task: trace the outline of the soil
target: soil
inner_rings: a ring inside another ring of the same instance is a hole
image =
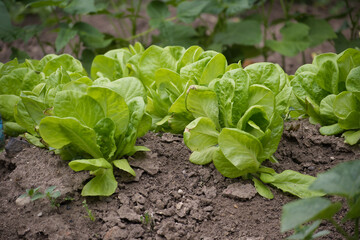
[[[291,233],[280,234],[280,221],[282,205],[297,198],[273,188],[274,199],[268,200],[255,193],[251,182],[240,178],[230,179],[223,177],[211,164],[203,166],[195,165],[188,161],[190,152],[184,144],[181,135],[150,133],[138,140],[138,144],[151,148],[150,152],[138,153],[128,160],[136,171],[137,177],[131,177],[120,171],[115,172],[119,185],[116,193],[109,197],[82,197],[80,193],[83,186],[91,177],[87,172],[73,172],[66,163],[51,151],[31,146],[19,138],[7,139],[6,151],[0,153],[0,239],[161,239],[237,239],[248,240],[283,239]],[[350,146],[343,143],[343,138],[335,136],[321,136],[318,131],[319,126],[312,125],[305,119],[285,123],[285,130],[275,156],[279,160],[279,164],[266,163],[278,171],[290,169],[314,176],[342,162],[360,158],[360,146]],[[24,198],[19,198],[27,189],[39,187],[43,191],[54,184],[62,194],[57,200],[59,207],[52,207],[48,200],[44,199],[31,202]],[[332,231],[325,239],[342,239],[330,225],[322,224],[320,228]],[[96,220],[91,221],[83,203],[84,199]],[[350,233],[354,228],[349,224],[345,227]]]

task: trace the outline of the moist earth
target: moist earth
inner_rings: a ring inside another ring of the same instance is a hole
[[[195,165],[189,162],[190,150],[185,146],[181,135],[175,135],[150,132],[138,140],[138,144],[148,147],[152,151],[138,153],[128,159],[136,172],[136,178],[119,171],[114,172],[119,185],[115,193],[109,197],[81,197],[81,188],[92,177],[86,172],[73,172],[66,163],[51,151],[30,145],[20,138],[8,139],[6,149],[0,155],[0,239],[133,239],[234,239],[247,240],[284,239],[292,233],[280,233],[281,206],[297,198],[273,188],[274,199],[268,200],[257,194],[251,181],[239,178],[231,179],[223,177],[212,164],[203,166]],[[319,126],[310,124],[307,120],[298,120],[285,123],[283,136],[275,156],[280,164],[266,164],[279,172],[288,169],[315,176],[344,161],[359,159],[360,153],[359,145],[352,147],[344,143],[344,139],[338,136],[323,136],[318,133]],[[50,186],[55,186],[62,194],[57,200],[60,207],[52,207],[47,198],[31,202],[28,198],[19,198],[27,189],[39,187],[43,191]],[[322,239],[342,239],[330,225],[322,224],[320,229],[329,229],[331,234]],[[87,211],[83,204],[84,199],[96,220],[91,220]],[[343,226],[351,232],[353,228],[349,223]],[[338,217],[345,214],[341,212]]]

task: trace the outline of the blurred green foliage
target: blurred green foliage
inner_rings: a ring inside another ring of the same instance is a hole
[[[35,37],[45,56],[45,45],[50,45],[55,53],[62,53],[67,45],[71,50],[72,54],[81,59],[87,70],[95,56],[111,49],[124,47],[138,41],[145,45],[156,44],[161,46],[176,45],[187,47],[194,45],[198,45],[205,49],[211,49],[224,53],[229,62],[233,62],[262,55],[266,61],[273,52],[281,53],[285,62],[285,57],[293,57],[309,48],[317,46],[326,41],[331,41],[338,53],[348,48],[360,47],[359,31],[360,7],[356,0],[336,1],[327,0],[307,1],[296,1],[296,7],[293,0],[155,0],[151,1],[141,0],[107,0],[27,0],[23,1],[11,0],[0,0],[0,39],[11,47],[12,51],[11,59],[16,57],[21,61],[28,57],[27,53],[11,45],[17,38],[25,42]],[[88,23],[84,19],[83,15],[105,15],[108,24],[114,28],[113,34],[103,32]],[[40,37],[48,30],[58,33],[55,42],[43,42]],[[316,11],[306,11],[308,7],[321,9],[329,12],[327,16],[318,16],[311,13]],[[27,25],[23,22],[31,15],[37,15],[39,24]],[[343,22],[340,28],[335,29],[328,23],[334,19],[339,19]],[[300,5],[305,6],[302,11],[297,10]],[[274,8],[281,8],[281,11],[274,12]],[[275,32],[280,30],[280,36]]]

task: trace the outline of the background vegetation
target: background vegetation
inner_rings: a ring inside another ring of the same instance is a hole
[[[334,46],[334,50],[338,53],[350,47],[360,47],[359,31],[360,5],[356,0],[337,1],[325,0],[310,1],[274,0],[162,0],[149,1],[145,0],[113,0],[109,1],[101,0],[27,0],[23,1],[9,0],[1,0],[0,5],[0,33],[1,47],[11,49],[11,59],[17,57],[21,62],[30,55],[22,47],[31,40],[41,47],[42,55],[67,52],[80,59],[88,70],[95,55],[104,53],[110,49],[125,47],[138,41],[147,46],[154,44],[162,46],[177,45],[188,47],[192,45],[198,45],[205,49],[210,49],[222,52],[230,63],[263,55],[264,62],[274,53],[280,53],[284,68],[286,58],[301,54],[305,64],[305,50],[319,45],[328,41]],[[99,18],[102,24],[97,29],[95,25]],[[55,33],[56,37],[52,39],[47,36]],[[310,4],[311,12],[307,9]],[[329,13],[324,16],[323,12]]]

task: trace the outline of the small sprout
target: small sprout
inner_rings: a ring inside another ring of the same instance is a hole
[[[51,186],[47,188],[43,194],[40,190],[40,187],[38,187],[34,189],[26,189],[26,193],[20,196],[20,198],[30,197],[30,201],[34,201],[38,199],[42,199],[44,198],[48,199],[52,207],[60,208],[60,203],[59,203],[55,200],[61,195],[60,191],[54,191],[56,187],[57,186]]]
[[[67,196],[64,198],[64,201],[74,201],[75,199],[71,197]]]
[[[87,212],[88,215],[86,217],[90,218],[90,220],[94,222],[95,221],[95,217],[92,213],[92,212],[88,207],[87,202],[86,204],[86,200],[85,200],[82,202],[83,206]]]
[[[151,225],[150,226],[150,229],[153,230],[155,225],[155,222],[153,218],[153,214],[150,215],[147,211],[146,213],[145,211],[144,216],[141,216],[140,219],[143,224],[147,226]]]
[[[60,207],[60,203],[55,201],[57,200],[56,199],[61,195],[60,191],[54,191],[56,187],[57,186],[51,186],[45,190],[45,194],[46,198],[50,201],[52,207],[60,208],[58,207]]]

